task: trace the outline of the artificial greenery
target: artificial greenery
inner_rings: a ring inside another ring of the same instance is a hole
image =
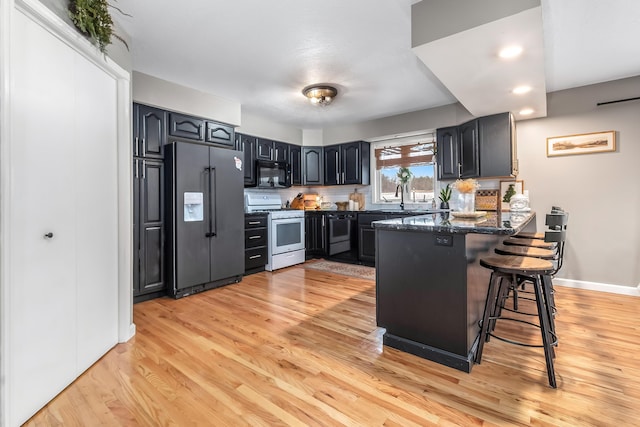
[[[97,44],[101,52],[105,53],[107,45],[111,44],[111,38],[114,37],[121,41],[128,49],[128,46],[124,39],[113,32],[113,21],[109,12],[108,8],[113,6],[109,5],[106,0],[70,0],[69,5],[69,15],[74,25],[78,28],[80,32],[86,35]],[[119,8],[114,8],[121,12]]]
[[[441,189],[439,196],[440,201],[444,203],[448,203],[451,197],[452,192],[451,185],[447,184],[445,188]]]
[[[397,177],[398,179],[401,184],[405,184],[409,181],[413,174],[412,174],[411,170],[407,167],[400,167],[397,173]]]
[[[516,191],[514,187],[514,184],[509,184],[509,185],[505,193],[502,201],[506,203],[509,203],[513,195],[514,196],[516,193]]]

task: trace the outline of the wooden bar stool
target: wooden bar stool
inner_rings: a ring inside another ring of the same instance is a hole
[[[537,258],[506,255],[498,255],[480,259],[480,264],[484,267],[492,270],[481,326],[479,343],[475,359],[476,363],[481,363],[483,348],[486,341],[492,336],[503,341],[513,344],[530,347],[540,347],[544,349],[549,384],[553,389],[557,387],[553,362],[554,354],[553,346],[558,342],[552,326],[551,312],[546,305],[550,302],[550,290],[551,274],[556,268],[551,261]],[[508,280],[514,276],[520,278],[525,278],[533,283],[539,324],[516,318],[506,317],[499,315],[500,296],[503,292],[506,278]],[[495,323],[499,320],[516,321],[539,328],[541,333],[542,345],[523,343],[498,336],[493,333]]]
[[[523,238],[509,237],[503,241],[503,245],[507,245],[522,246],[539,248],[546,249],[554,249],[556,245],[552,242],[547,242],[542,239],[531,239]]]

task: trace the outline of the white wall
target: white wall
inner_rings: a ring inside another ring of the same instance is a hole
[[[242,118],[241,126],[236,128],[236,132],[275,140],[298,145],[302,145],[303,137],[303,132],[301,129],[278,123],[269,120],[251,113],[243,109],[241,114]]]
[[[637,287],[640,282],[640,174],[640,100],[597,107],[595,103],[640,96],[640,76],[632,78],[548,94],[548,118],[517,122],[518,154],[520,162],[520,179],[524,179],[524,187],[529,190],[532,208],[538,212],[538,229],[544,228],[544,214],[553,205],[559,205],[570,213],[569,219],[566,263],[558,277],[576,280]],[[547,158],[546,153],[546,137],[603,131],[616,130],[617,150],[613,152]]]
[[[150,75],[134,71],[132,75],[132,91],[133,101],[136,102],[169,110],[211,119],[236,126],[240,124],[241,118],[241,107],[239,102],[233,101],[161,79]]]

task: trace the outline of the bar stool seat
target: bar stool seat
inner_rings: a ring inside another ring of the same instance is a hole
[[[539,258],[547,260],[553,260],[556,254],[553,250],[536,247],[524,246],[510,245],[495,247],[495,253],[502,255],[506,255],[525,256]]]
[[[509,237],[503,241],[504,246],[505,245],[524,246],[533,247],[547,249],[554,249],[556,245],[554,242],[546,242],[545,240],[537,239],[533,239],[519,238]]]
[[[544,239],[544,232],[521,232],[517,234],[512,236],[512,237],[516,238],[533,239],[540,239],[540,240]]]
[[[485,342],[492,336],[508,343],[531,347],[540,347],[544,349],[549,384],[552,388],[557,388],[553,361],[554,355],[553,346],[557,345],[557,340],[554,327],[551,307],[551,275],[555,270],[556,266],[549,260],[524,256],[508,255],[496,255],[480,259],[480,265],[492,270],[481,326],[479,343],[475,359],[476,363],[480,363]],[[527,280],[533,283],[539,324],[519,319],[499,316],[501,299],[508,291],[511,281],[508,286],[503,283],[504,279],[510,280]],[[528,344],[504,338],[492,333],[497,320],[507,320],[519,322],[531,325],[541,329],[542,345]]]

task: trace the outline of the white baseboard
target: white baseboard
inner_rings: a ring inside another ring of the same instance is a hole
[[[558,278],[554,278],[553,281],[554,285],[589,290],[633,296],[640,296],[640,284],[636,287],[601,283]]]

